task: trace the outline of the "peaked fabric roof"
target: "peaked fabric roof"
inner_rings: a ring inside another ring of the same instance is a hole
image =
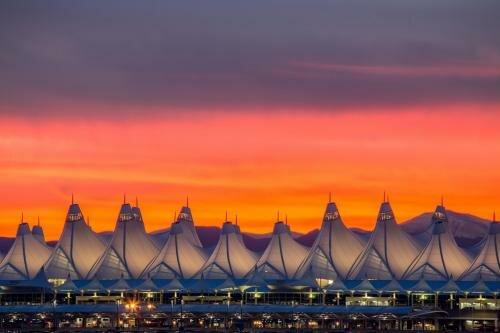
[[[187,238],[196,246],[202,248],[202,244],[197,233],[194,223],[193,217],[190,209],[187,205],[182,207],[180,213],[178,214],[177,221],[182,228],[185,233]]]
[[[470,259],[466,253],[456,245],[454,237],[448,226],[448,220],[445,208],[441,205],[438,205],[432,217],[433,229],[433,234],[430,240],[426,246],[409,266],[404,275],[404,279],[413,280],[423,278],[427,280],[448,280],[453,276],[461,276],[465,269],[470,266]]]
[[[203,250],[195,245],[192,241],[192,236],[182,226],[180,222],[174,222],[171,227],[169,238],[154,260],[146,268],[143,275],[148,275],[154,278],[161,279],[171,279],[176,277],[181,278],[192,278],[201,268],[207,259]]]
[[[135,206],[133,207],[132,208],[132,212],[134,217],[138,222],[143,223],[142,213],[139,207],[140,206]]]
[[[500,224],[494,220],[490,225],[490,229],[488,234],[483,242],[482,250],[481,251],[461,278],[463,280],[478,280],[480,277],[487,281],[500,281]]]
[[[216,289],[218,290],[225,291],[239,290],[239,285],[230,277],[228,277],[228,278],[218,285]]]
[[[359,283],[359,284],[355,286],[354,290],[360,292],[376,292],[377,290],[370,281],[366,278]]]
[[[140,291],[150,291],[157,290],[158,288],[157,284],[149,277],[146,279],[137,286],[136,289]]]
[[[104,287],[101,283],[97,278],[93,278],[93,279],[88,282],[88,283],[84,285],[82,289],[86,291],[88,291],[101,292],[106,291]]]
[[[176,278],[174,278],[167,283],[161,286],[162,289],[168,291],[175,291],[184,290],[185,288],[183,284]]]
[[[51,254],[51,250],[45,245],[40,242],[31,232],[28,224],[24,222],[19,224],[17,231],[16,239],[0,265],[0,280],[29,280],[34,278],[43,266]]]
[[[61,285],[56,288],[57,291],[62,292],[76,292],[80,291],[80,290],[72,280],[71,277],[67,277],[69,278]]]
[[[457,293],[461,291],[461,289],[456,283],[453,279],[449,279],[443,286],[438,289],[439,292],[450,294],[455,293]]]
[[[244,285],[246,286],[253,287],[263,287],[268,285],[268,283],[259,273],[256,266],[255,266],[251,274],[249,272],[250,277],[246,282]]]
[[[130,284],[122,277],[119,279],[110,286],[108,288],[109,290],[114,291],[128,291],[132,289],[130,286]]]
[[[281,221],[275,223],[272,237],[266,249],[257,263],[257,267],[258,273],[262,275],[265,279],[277,280],[290,279],[294,277],[300,264],[302,263],[308,253],[308,249],[304,246],[300,244],[292,237],[289,226]]]
[[[383,287],[382,290],[388,292],[402,292],[405,290],[397,280],[393,278],[390,282]]]
[[[410,288],[409,289],[413,292],[433,292],[433,288],[431,288],[429,284],[422,278]]]
[[[72,203],[69,207],[62,233],[49,261],[46,263],[46,273],[49,278],[58,278],[62,279],[69,276],[73,279],[87,279],[90,271],[104,252],[107,246],[104,243],[90,228],[85,222],[82,212],[78,204]]]
[[[145,230],[143,222],[139,220],[128,203],[124,203],[121,207],[112,239],[104,254],[100,259],[93,270],[88,275],[103,279],[117,279],[123,276],[125,278],[139,278],[147,266],[158,254],[158,249]]]
[[[359,255],[354,264],[347,274],[349,279],[364,278],[365,276],[371,279],[389,280],[393,278],[400,279],[405,271],[412,261],[418,254],[419,250],[408,234],[405,233],[396,222],[392,209],[388,201],[381,204],[376,226],[363,252]]]
[[[35,238],[41,242],[41,243],[46,245],[46,242],[43,229],[40,225],[34,225],[32,228],[32,233]]]
[[[327,287],[327,291],[336,292],[343,292],[348,290],[348,289],[344,282],[339,278],[335,280],[334,281],[334,282]]]
[[[213,252],[202,268],[199,274],[203,274],[206,279],[214,279],[219,278],[224,279],[228,277],[237,278],[243,278],[255,265],[257,261],[256,255],[245,247],[242,238],[237,229],[231,222],[227,221],[223,224],[219,240]]]
[[[363,250],[364,245],[360,239],[349,229],[344,224],[338,211],[336,204],[333,202],[329,202],[326,208],[321,228],[317,237],[307,257],[298,269],[297,276],[302,276],[305,272],[309,270],[317,277],[323,279],[335,280],[339,277],[344,279],[357,258]]]
[[[491,290],[486,284],[482,278],[480,278],[475,284],[468,289],[467,290],[468,292],[473,293],[483,294],[484,293],[490,293],[491,291]]]

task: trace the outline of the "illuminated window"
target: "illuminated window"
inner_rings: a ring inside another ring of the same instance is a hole
[[[389,220],[393,218],[392,214],[389,212],[382,212],[380,218],[382,221]]]
[[[133,219],[133,215],[129,213],[121,213],[119,216],[119,220],[122,221],[129,221]]]
[[[179,220],[183,220],[192,221],[192,220],[189,214],[184,213],[180,213],[179,216]]]
[[[441,212],[435,212],[434,214],[435,218],[441,220],[445,220],[446,216]]]
[[[68,214],[68,220],[71,221],[77,221],[81,219],[82,219],[82,215],[80,211],[79,213],[72,214]]]
[[[327,221],[328,220],[329,221],[337,219],[339,217],[339,213],[336,211],[332,213],[327,213],[325,217]]]

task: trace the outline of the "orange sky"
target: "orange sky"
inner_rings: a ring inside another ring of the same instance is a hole
[[[183,116],[94,120],[63,118],[15,118],[4,116],[0,120],[0,196],[0,235],[13,236],[22,211],[26,219],[33,224],[39,214],[48,239],[57,239],[61,230],[72,192],[96,231],[113,229],[124,192],[132,202],[138,196],[148,231],[164,228],[170,224],[174,211],[179,209],[188,194],[197,225],[220,225],[227,209],[231,217],[237,212],[242,229],[251,232],[267,232],[271,230],[277,211],[288,214],[289,223],[295,231],[306,231],[318,227],[328,195],[331,190],[346,224],[364,228],[372,228],[383,191],[387,190],[398,220],[402,221],[422,212],[432,210],[443,193],[448,209],[470,213],[489,218],[500,201],[500,139],[498,106],[441,106],[442,112],[429,112],[426,108],[392,111],[379,110],[326,113],[309,110],[266,114],[255,112],[187,112]]]

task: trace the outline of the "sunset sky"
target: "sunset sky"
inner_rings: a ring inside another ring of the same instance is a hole
[[[293,230],[303,232],[319,227],[330,190],[346,225],[371,229],[385,189],[400,222],[433,209],[443,195],[447,208],[489,218],[500,203],[500,2],[444,1],[386,2],[356,1],[317,1],[310,3],[291,1],[249,2],[237,1],[183,2],[34,2],[2,1],[0,11],[0,236],[13,236],[22,212],[29,223],[34,223],[39,215],[48,239],[59,237],[72,192],[96,231],[113,229],[124,193],[131,203],[138,196],[148,231],[169,227],[175,212],[189,199],[197,225],[221,225],[226,209],[231,217],[237,213],[243,231],[270,232],[278,210],[288,218]]]

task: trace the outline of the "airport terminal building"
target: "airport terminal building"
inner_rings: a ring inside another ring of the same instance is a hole
[[[70,204],[62,233],[55,247],[47,246],[40,226],[29,227],[23,220],[19,225],[14,243],[0,262],[0,322],[3,327],[21,328],[25,325],[38,325],[42,328],[83,327],[142,327],[260,329],[331,329],[456,330],[499,330],[500,290],[500,225],[494,220],[490,225],[489,231],[482,241],[477,255],[473,256],[457,244],[449,224],[445,208],[441,203],[432,215],[428,240],[423,244],[417,242],[398,225],[389,202],[385,200],[380,207],[375,227],[368,240],[363,240],[344,225],[335,202],[328,202],[318,236],[310,249],[296,241],[286,221],[276,221],[270,241],[263,253],[255,253],[247,248],[238,224],[227,220],[222,225],[218,242],[213,249],[204,248],[197,234],[190,208],[186,204],[172,224],[166,241],[160,243],[147,234],[139,207],[123,202],[111,240],[105,240],[93,231],[86,222],[78,203]]]

